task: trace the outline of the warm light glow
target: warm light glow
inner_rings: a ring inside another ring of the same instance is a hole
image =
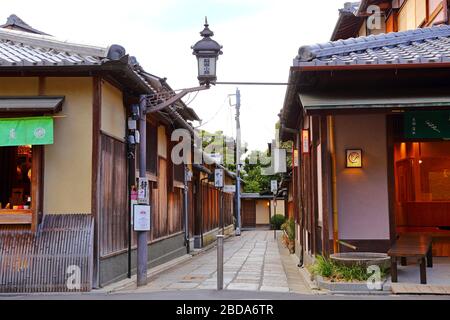
[[[268,201],[267,203],[267,207],[270,207],[270,202]]]
[[[349,168],[362,168],[362,150],[360,149],[348,149],[350,150],[346,150],[346,167]]]
[[[422,164],[423,162],[423,160],[419,160],[419,164]]]
[[[302,153],[304,154],[308,154],[309,152],[309,145],[310,141],[309,134],[309,130],[304,130],[306,129],[302,130]]]

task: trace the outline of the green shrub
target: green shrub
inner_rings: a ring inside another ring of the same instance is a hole
[[[272,216],[270,222],[272,230],[273,229],[280,230],[281,226],[285,223],[286,219],[284,215],[277,215],[279,214]]]
[[[315,275],[319,275],[325,278],[331,278],[335,272],[335,265],[329,260],[322,256],[317,256],[316,259],[315,264],[311,266],[310,271],[311,273]]]
[[[357,281],[367,281],[371,275],[367,271],[365,266],[360,265],[348,266],[337,264],[330,260],[322,256],[317,256],[314,264],[309,267],[309,271],[314,275],[319,275],[332,281],[344,281],[348,282]],[[381,268],[381,277],[383,278],[387,275],[387,270]]]
[[[281,227],[281,229],[285,231],[287,235],[289,240],[291,241],[295,240],[295,221],[293,218],[289,218]]]

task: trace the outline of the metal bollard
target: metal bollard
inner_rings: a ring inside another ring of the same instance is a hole
[[[223,290],[223,273],[224,253],[224,235],[217,235],[217,290]]]

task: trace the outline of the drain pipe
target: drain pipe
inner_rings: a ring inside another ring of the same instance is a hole
[[[334,116],[329,116],[328,119],[329,136],[330,144],[330,149],[332,172],[332,205],[333,217],[332,221],[333,229],[333,247],[334,253],[339,253],[339,240],[338,211],[337,188],[337,182],[336,159],[335,132]]]

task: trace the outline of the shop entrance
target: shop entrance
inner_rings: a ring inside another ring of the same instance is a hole
[[[395,218],[397,234],[408,233],[425,233],[433,236],[433,255],[439,257],[450,257],[450,141],[427,141],[425,142],[399,142],[394,145],[395,181]]]
[[[32,146],[18,146],[16,147],[0,147],[0,214],[31,213],[32,179]]]

